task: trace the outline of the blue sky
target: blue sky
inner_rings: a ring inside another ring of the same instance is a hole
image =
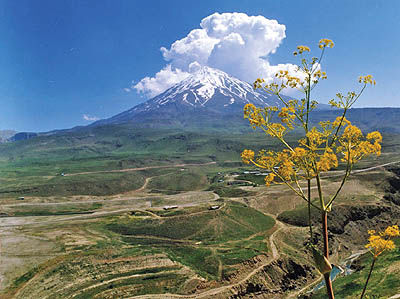
[[[362,74],[373,74],[378,85],[368,89],[358,103],[358,107],[380,107],[385,106],[400,107],[400,86],[397,73],[400,68],[400,41],[398,31],[400,27],[400,1],[332,1],[324,0],[312,1],[272,0],[208,1],[143,1],[139,0],[55,1],[5,0],[0,2],[0,120],[0,129],[14,129],[20,131],[44,131],[89,124],[93,118],[106,118],[130,108],[146,99],[146,95],[138,93],[133,87],[145,77],[153,77],[170,63],[163,58],[160,48],[164,46],[168,52],[175,41],[185,38],[193,29],[200,28],[200,22],[211,14],[238,12],[251,16],[259,15],[285,26],[284,35],[275,52],[268,55],[268,60],[271,65],[295,63],[295,58],[291,54],[298,44],[315,46],[320,38],[326,37],[335,41],[335,47],[328,52],[323,67],[328,73],[328,80],[320,85],[316,91],[316,99],[326,103],[336,92],[357,89],[357,77]]]

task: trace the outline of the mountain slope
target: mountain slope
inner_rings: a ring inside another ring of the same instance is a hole
[[[6,142],[10,137],[14,136],[17,132],[13,130],[0,130],[0,143],[2,142]]]
[[[230,76],[222,71],[205,66],[189,77],[157,96],[128,110],[108,119],[97,121],[94,125],[114,124],[130,122],[140,122],[152,120],[160,122],[172,123],[200,117],[211,118],[228,114],[237,114],[242,116],[242,110],[245,104],[252,103],[257,106],[280,106],[281,102],[275,96],[265,93],[256,92],[251,85],[236,78]]]

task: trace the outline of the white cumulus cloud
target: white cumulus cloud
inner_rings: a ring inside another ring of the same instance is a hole
[[[215,13],[201,20],[200,29],[194,29],[185,37],[174,42],[169,48],[161,47],[161,53],[168,64],[153,77],[146,77],[132,87],[147,96],[152,97],[164,91],[173,85],[179,82],[204,65],[219,69],[244,81],[252,82],[260,76],[270,83],[273,79],[275,72],[279,69],[295,70],[295,66],[290,64],[278,65],[271,65],[268,60],[269,55],[275,53],[277,49],[285,37],[285,25],[280,24],[275,20],[268,19],[263,16],[249,16],[243,13]]]
[[[82,118],[87,121],[95,121],[99,120],[99,118],[94,116],[90,116],[86,114],[83,114]]]
[[[184,79],[189,76],[189,72],[185,72],[178,68],[173,69],[170,64],[164,68],[157,73],[156,73],[155,77],[146,77],[142,79],[139,83],[133,86],[137,91],[145,94],[150,97],[153,97],[163,92],[168,88]]]

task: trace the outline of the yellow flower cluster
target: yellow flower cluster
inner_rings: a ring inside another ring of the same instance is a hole
[[[260,151],[258,155],[257,161],[256,163],[262,168],[270,170],[273,170],[277,164],[274,153],[275,152],[262,150],[263,151]]]
[[[378,257],[382,253],[387,250],[391,250],[395,248],[395,245],[391,238],[400,236],[400,231],[398,226],[396,225],[392,225],[394,226],[388,226],[384,231],[377,234],[375,230],[369,230],[368,232],[370,236],[368,240],[370,242],[364,246],[370,250],[370,251],[374,256],[374,258]]]
[[[268,151],[263,150],[259,152],[256,159],[254,159],[255,153],[250,150],[244,150],[241,155],[243,162],[247,164],[251,163],[263,169],[267,169],[272,172],[265,178],[266,185],[268,186],[273,182],[275,177],[277,176],[282,180],[284,180],[289,183],[294,181],[298,172],[302,171],[303,175],[309,178],[315,177],[317,173],[330,170],[331,169],[338,166],[338,161],[336,156],[330,148],[322,154],[317,154],[302,147],[296,147],[291,151],[286,149],[280,152]]]
[[[294,160],[299,161],[303,159],[307,156],[307,150],[301,147],[297,147],[293,149],[292,157]]]
[[[328,150],[322,155],[317,163],[317,173],[320,172],[328,171],[332,168],[336,168],[338,165],[338,161],[337,157],[329,147]]]
[[[305,138],[299,140],[299,147],[292,148],[285,143],[284,136],[289,128],[292,129],[294,123],[296,110],[294,101],[289,101],[290,105],[283,107],[279,111],[277,107],[257,108],[251,104],[246,105],[245,110],[245,118],[249,119],[250,123],[254,128],[258,126],[263,128],[265,133],[280,140],[287,145],[287,148],[280,152],[266,151],[260,151],[256,159],[253,151],[245,150],[242,154],[242,158],[245,163],[252,163],[258,167],[268,169],[282,180],[286,180],[290,183],[298,179],[294,176],[299,173],[305,178],[311,179],[320,173],[328,171],[334,168],[338,167],[338,155],[342,156],[342,161],[347,163],[349,167],[363,158],[373,154],[380,155],[381,149],[382,135],[378,132],[371,132],[364,137],[361,130],[344,117],[338,117],[332,122],[328,121],[320,122],[320,129],[313,127],[306,134]],[[267,113],[277,112],[282,124],[269,122],[272,116]],[[274,176],[270,175],[265,181],[268,186],[273,180]]]
[[[331,105],[331,107],[333,107],[340,108],[340,104],[333,99],[332,99],[327,103]]]
[[[336,94],[337,100],[332,99],[332,100],[329,101],[329,104],[333,107],[335,107],[345,109],[349,109],[353,105],[360,95],[362,93],[357,94],[356,92],[352,91],[350,92],[348,92],[346,96],[345,96],[340,93],[338,93]]]
[[[261,89],[263,87],[262,84],[263,83],[265,83],[265,80],[260,78],[257,78],[253,84],[253,88],[256,89]]]
[[[270,173],[265,177],[264,181],[265,179],[265,184],[267,187],[270,186],[271,183],[273,182],[276,175],[274,173]]]
[[[293,162],[290,158],[290,155],[288,150],[284,150],[284,151],[276,153],[276,161],[279,165],[278,171],[277,171],[279,175],[287,181],[292,181],[292,177],[295,173],[295,167],[294,169],[295,164]]]
[[[372,75],[367,75],[365,76],[360,76],[359,79],[359,83],[370,84],[376,85],[376,81],[373,79]]]
[[[338,166],[338,161],[337,156],[329,146],[324,152],[320,154],[313,150],[312,149],[308,150],[300,147],[296,147],[292,155],[292,159],[296,162],[296,167],[302,170],[306,177],[310,179],[316,176],[318,173],[328,171]]]
[[[324,143],[326,143],[326,136],[322,132],[318,131],[316,127],[313,127],[306,135],[307,139],[302,139],[300,140],[300,144],[307,147],[311,150],[313,151],[317,151],[320,145]]]
[[[303,54],[301,53],[308,51],[306,52],[310,52],[310,48],[307,46],[306,46],[301,45],[297,46],[297,51],[293,52],[294,57],[295,56],[299,54]]]
[[[314,81],[312,82],[317,83],[319,79],[327,79],[327,77],[326,72],[322,72],[319,70],[315,72],[314,71],[313,78],[314,76]]]
[[[244,150],[241,154],[242,161],[247,164],[251,164],[249,163],[254,159],[254,155],[255,155],[254,151],[250,150],[246,150],[248,149]]]
[[[350,125],[351,123],[350,121],[345,118],[347,117],[341,116],[343,117],[339,116],[338,116],[332,124],[332,127],[335,128],[340,127],[338,126],[343,126]]]
[[[382,137],[379,132],[373,132],[368,134],[366,139],[364,139],[360,129],[352,125],[348,120],[344,119],[342,126],[346,126],[342,135],[340,136],[337,148],[336,143],[331,146],[328,146],[332,131],[329,127],[334,123],[327,122],[323,122],[324,131],[319,131],[314,127],[308,132],[305,138],[299,141],[300,146],[278,152],[261,150],[258,154],[256,160],[254,151],[248,150],[244,150],[241,155],[243,162],[248,164],[251,163],[258,167],[270,170],[274,175],[271,174],[266,180],[267,187],[272,183],[275,176],[290,183],[296,180],[297,173],[301,173],[304,178],[313,178],[319,173],[328,171],[334,168],[338,167],[338,155],[343,155],[342,161],[347,162],[351,165],[363,158],[372,154],[380,155]],[[282,138],[286,128],[280,124],[272,123],[266,126],[266,133],[275,137]]]
[[[295,114],[295,108],[292,106],[288,106],[290,107],[282,107],[279,113],[278,112],[278,117],[280,118],[282,123],[286,124],[289,128],[293,129],[293,123],[296,117]]]
[[[275,74],[275,77],[282,79],[283,79],[284,82],[281,85],[281,89],[283,89],[287,87],[294,88],[296,88],[303,85],[303,82],[298,77],[292,76],[288,73],[290,72],[286,70],[281,70]],[[273,87],[273,84],[272,86],[268,86],[267,84],[266,88],[271,87]],[[271,89],[273,88],[268,88]]]
[[[276,123],[271,123],[267,125],[267,129],[266,131],[270,136],[275,137],[279,139],[282,139],[286,132],[286,126],[285,128],[282,124]]]
[[[277,176],[281,179],[288,181],[292,181],[292,177],[295,173],[296,166],[294,161],[292,158],[292,153],[288,150],[284,150],[280,152],[267,151],[263,150],[259,152],[256,159],[254,160],[255,155],[253,151],[249,150],[244,150],[241,155],[243,162],[247,164],[252,163],[258,167],[269,170],[271,173],[266,176],[265,181],[267,187],[273,182],[275,177]]]
[[[322,48],[320,49],[328,47],[333,48],[334,44],[332,40],[328,39],[321,39],[319,42],[319,48]]]
[[[283,125],[279,123],[271,123],[270,120],[272,118],[272,114],[279,111],[278,107],[272,107],[258,108],[251,104],[246,104],[244,108],[244,118],[249,120],[250,124],[254,130],[257,127],[263,127],[264,131],[271,136],[281,139],[286,134],[287,128]],[[287,125],[289,128],[293,128],[293,124],[295,116],[294,113],[295,111],[293,107],[283,107],[278,114],[281,119],[282,123]]]
[[[380,133],[381,132],[375,131],[373,132],[368,133],[366,139],[370,140],[374,140],[376,142],[381,143],[382,141],[382,137]]]
[[[343,157],[342,161],[350,163],[351,165],[368,156],[374,154],[378,156],[381,154],[381,148],[382,138],[381,134],[377,131],[368,134],[364,140],[361,130],[357,127],[351,124],[351,122],[344,118],[341,121],[339,116],[333,123],[333,127],[338,127],[342,121],[341,126],[345,128],[342,134],[338,140],[340,145],[336,148],[337,153],[342,153]]]
[[[361,130],[357,127],[351,124],[351,123],[346,126],[342,135],[342,139],[346,140],[346,142],[350,142],[354,144],[363,136]]]
[[[259,126],[265,125],[266,121],[262,113],[261,108],[258,108],[256,107],[252,104],[246,104],[244,108],[244,118],[247,119],[245,118],[249,119],[250,124],[252,127],[254,129]]]
[[[392,237],[396,237],[400,236],[400,231],[398,225],[394,225],[392,226],[388,226],[383,233],[384,236]]]

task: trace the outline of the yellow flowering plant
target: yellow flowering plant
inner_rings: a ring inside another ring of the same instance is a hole
[[[395,245],[392,238],[400,236],[400,231],[397,225],[389,226],[382,232],[376,233],[376,230],[369,230],[368,233],[370,235],[368,241],[370,242],[364,246],[370,251],[373,256],[373,260],[372,261],[367,279],[365,284],[360,298],[363,298],[367,288],[368,283],[372,273],[375,263],[377,259],[383,252],[395,249]]]
[[[277,96],[282,103],[281,107],[256,107],[252,104],[247,104],[244,108],[244,118],[248,120],[253,129],[261,128],[267,135],[279,140],[283,146],[282,151],[262,150],[257,153],[246,148],[241,155],[243,162],[268,170],[269,174],[265,178],[265,183],[268,187],[272,183],[284,184],[308,204],[308,218],[310,234],[310,239],[314,241],[311,220],[311,205],[319,210],[321,214],[323,245],[324,243],[323,258],[315,258],[318,269],[325,269],[323,272],[329,298],[334,298],[330,274],[329,252],[327,224],[327,215],[356,163],[362,159],[371,155],[380,155],[382,138],[381,134],[376,131],[366,135],[346,118],[346,114],[361,95],[368,84],[375,85],[375,81],[371,75],[361,76],[358,81],[362,84],[358,92],[352,91],[344,95],[339,93],[329,102],[332,107],[339,108],[341,113],[334,121],[322,121],[316,126],[311,127],[310,114],[317,106],[318,102],[311,99],[311,92],[319,82],[328,78],[326,72],[321,70],[321,63],[326,49],[335,46],[330,39],[321,39],[318,46],[321,50],[319,58],[306,59],[305,55],[310,52],[310,48],[304,45],[298,46],[293,55],[301,57],[301,62],[294,73],[284,70],[277,71],[274,82],[268,83],[262,78],[255,80],[253,87]],[[324,198],[321,182],[321,174],[339,166],[339,162],[345,163],[345,171],[340,184],[336,191],[330,197]],[[301,127],[305,135],[298,140],[298,145],[289,144],[285,138],[288,133],[296,127]],[[288,89],[294,89],[299,91],[305,96],[301,99],[287,100],[280,94]],[[319,204],[314,204],[311,200],[311,181],[315,181],[318,193]],[[309,244],[312,248],[314,257],[319,256],[315,244]],[[307,191],[303,190],[300,183],[302,180],[307,182]]]

